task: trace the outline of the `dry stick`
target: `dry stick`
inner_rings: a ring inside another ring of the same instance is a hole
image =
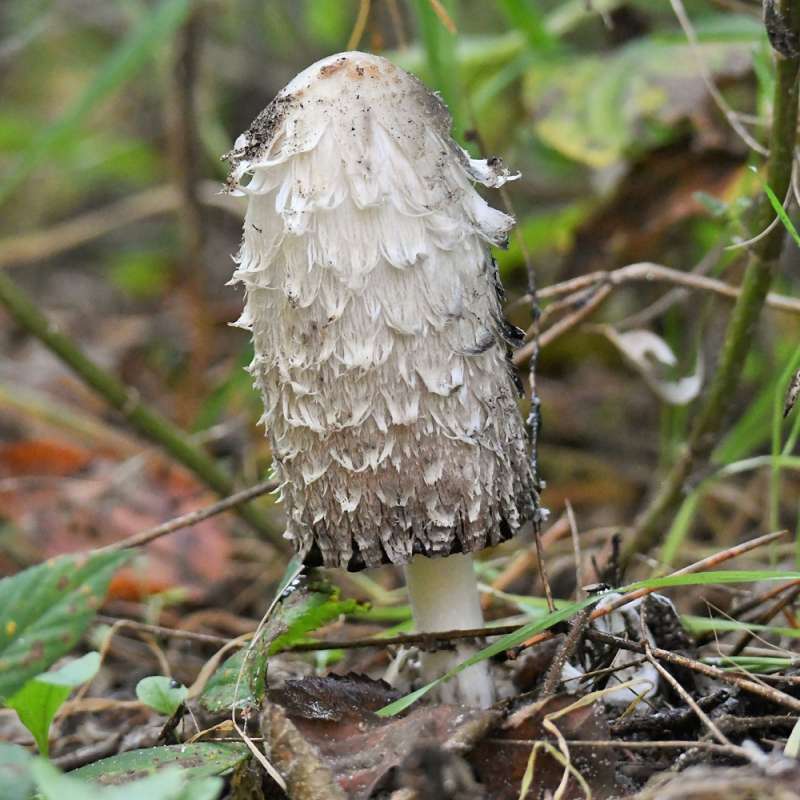
[[[396,48],[402,51],[408,49],[408,39],[406,33],[402,15],[398,6],[398,0],[387,0],[387,5],[392,26],[394,30],[396,41]]]
[[[723,281],[701,274],[674,269],[654,262],[636,262],[614,270],[601,270],[540,289],[538,293],[541,299],[548,299],[572,293],[602,284],[608,284],[614,287],[631,282],[666,283],[686,288],[707,291],[718,294],[725,298],[736,300],[741,296],[742,287],[731,286]],[[767,304],[774,309],[800,314],[800,299],[774,293],[768,293]]]
[[[584,596],[584,588],[586,584],[583,572],[583,559],[578,529],[573,509],[569,500],[565,500],[565,505],[571,536],[575,561],[576,583],[576,597],[579,599]]]
[[[234,493],[235,487],[231,475],[212,458],[190,442],[188,434],[141,401],[137,391],[127,386],[87,357],[68,336],[58,331],[39,310],[33,300],[0,270],[0,303],[23,329],[40,340],[50,351],[69,367],[91,388],[121,414],[124,418],[140,435],[159,445],[178,462],[182,464],[219,495],[228,496]],[[281,535],[256,508],[248,505],[237,506],[237,513],[257,532],[281,550],[285,550],[286,544]]]
[[[347,649],[358,649],[372,647],[420,645],[422,649],[438,649],[441,644],[466,639],[471,639],[505,635],[519,630],[520,624],[508,625],[461,630],[443,631],[427,633],[401,634],[389,637],[373,637],[343,641],[327,640],[316,642],[307,642],[294,645],[282,652],[314,652],[324,650]]]
[[[139,632],[163,637],[184,639],[216,645],[225,645],[231,640],[225,637],[191,631],[187,631],[156,625],[144,623],[134,620],[117,618],[100,614],[94,618],[98,621],[105,624],[114,625],[118,628],[127,628]]]
[[[738,556],[770,543],[788,534],[788,529],[778,532],[770,533],[715,554],[671,573],[668,577],[675,577],[705,571]],[[606,616],[624,605],[650,594],[657,589],[641,588],[622,595],[616,600],[601,608],[594,608],[590,616],[591,620]],[[553,637],[554,633],[546,630],[536,635],[522,644],[512,652],[517,653],[526,648],[536,645]]]
[[[741,756],[747,758],[747,752],[742,748],[736,747],[715,724],[706,713],[679,682],[652,656],[652,649],[645,641],[645,650],[647,659],[662,677],[694,712],[717,740],[722,744],[740,752]]]
[[[192,511],[154,527],[92,551],[93,554],[116,551],[127,548],[141,546],[173,532],[190,526],[229,510],[233,509],[250,500],[273,491],[279,486],[278,482],[274,480],[268,480],[236,493],[224,499],[203,508]]]
[[[176,209],[179,237],[178,264],[180,281],[174,292],[178,299],[179,310],[190,336],[188,365],[182,376],[181,389],[177,394],[176,415],[181,422],[195,418],[202,398],[206,392],[205,373],[211,358],[211,331],[212,327],[203,285],[205,269],[205,230],[201,204],[197,189],[199,181],[199,143],[196,96],[204,28],[204,3],[198,2],[178,30],[173,42],[164,108],[170,171],[181,201]]]
[[[655,749],[701,749],[724,754],[731,754],[731,748],[725,745],[703,741],[679,740],[635,741],[617,740],[566,740],[570,747],[579,747],[583,746],[593,748],[642,750]],[[529,747],[536,742],[532,740],[506,739],[491,740],[500,743],[513,745],[522,744]]]
[[[615,323],[615,328],[619,331],[629,330],[648,326],[652,320],[659,318],[665,314],[669,309],[687,299],[691,293],[685,288],[679,287],[673,287],[647,306],[636,311]],[[719,263],[723,248],[718,245],[709,250],[689,274],[704,276]]]
[[[599,271],[540,289],[537,294],[541,300],[568,295],[547,307],[545,311],[556,305],[561,308],[578,306],[573,314],[563,318],[540,334],[540,347],[549,344],[585,319],[590,314],[608,297],[612,290],[624,284],[635,282],[665,283],[690,289],[712,292],[726,299],[735,301],[742,295],[742,289],[703,275],[684,272],[651,262],[639,262],[611,271]],[[800,315],[800,299],[769,292],[765,303],[772,309]],[[514,363],[519,366],[529,360],[534,350],[534,345],[530,342],[514,353]],[[533,332],[532,327],[526,334],[527,339]]]
[[[768,293],[783,245],[784,231],[782,225],[753,246],[741,289],[729,323],[719,364],[701,409],[692,426],[687,443],[657,492],[636,520],[633,533],[622,552],[623,566],[637,553],[648,551],[661,538],[663,517],[672,512],[681,499],[685,485],[697,461],[707,459],[716,442],[729,410],[742,373],[742,368],[753,341],[753,332]],[[798,115],[798,74],[800,58],[785,58],[776,53],[776,77],[769,160],[767,164],[766,183],[779,198],[785,196],[791,179]],[[800,33],[800,10],[792,0],[780,0],[778,11],[796,35]],[[774,213],[768,198],[763,195],[751,228],[757,232],[768,226]]]
[[[800,586],[794,586],[791,590],[787,592],[767,609],[766,611],[759,615],[755,621],[758,624],[767,624],[778,614],[794,602],[800,593]],[[755,636],[754,632],[750,630],[745,630],[737,641],[726,655],[731,656],[739,655]]]
[[[711,72],[703,56],[697,35],[691,23],[681,0],[670,0],[674,12],[689,43],[697,67],[710,95],[732,128],[750,148],[763,155],[767,155],[768,151],[750,135],[748,131],[742,126],[736,114],[728,104],[721,92],[714,82]],[[786,0],[788,4],[794,0]]]
[[[351,51],[356,49],[363,36],[369,17],[371,4],[371,0],[359,0],[359,8],[356,20],[352,31],[347,43],[346,50]]]
[[[590,620],[590,609],[586,608],[578,613],[571,623],[570,630],[558,648],[547,671],[539,697],[546,698],[554,694],[561,680],[564,666],[572,656],[580,641]]]
[[[527,548],[518,552],[518,553],[504,570],[489,586],[495,590],[504,591],[517,580],[538,564],[538,555],[533,549]],[[557,520],[542,534],[541,541],[542,550],[547,550],[550,545],[556,542],[568,532],[568,522],[565,515]],[[491,593],[486,593],[482,596],[481,604],[484,611],[492,606],[496,598]]]
[[[0,239],[0,268],[11,268],[49,258],[80,246],[139,221],[173,211],[180,206],[181,199],[173,186],[165,185],[147,189],[114,202],[102,208],[84,213],[64,222],[55,224],[43,230]],[[242,215],[240,206],[228,196],[220,194],[220,183],[208,180],[199,182],[196,190],[201,202],[206,206],[223,210],[240,219]]]
[[[742,676],[660,648],[651,648],[651,653],[654,658],[663,661],[688,669],[718,680],[735,685],[744,690],[760,696],[774,703],[790,708],[796,712],[800,712],[800,700],[771,687],[756,682]],[[596,641],[614,646],[637,653],[646,655],[646,648],[640,643],[602,632],[591,628],[586,633],[587,637]]]

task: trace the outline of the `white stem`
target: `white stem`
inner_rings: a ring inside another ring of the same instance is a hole
[[[464,554],[456,554],[445,558],[432,558],[416,555],[405,568],[407,587],[417,632],[437,632],[453,630],[479,628],[484,624],[472,557]],[[481,662],[459,673],[455,680],[444,683],[440,694],[444,701],[485,708],[490,706],[495,698],[487,662]],[[423,678],[427,681],[433,680],[474,653],[474,647],[461,643],[456,646],[455,652],[423,653]]]

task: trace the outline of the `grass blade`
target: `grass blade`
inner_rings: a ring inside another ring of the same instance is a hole
[[[124,40],[114,50],[96,76],[64,115],[56,122],[42,131],[22,154],[17,164],[0,183],[0,205],[6,201],[57,146],[74,136],[91,111],[104,99],[128,81],[148,60],[152,53],[186,19],[191,7],[191,0],[166,0],[145,16]]]

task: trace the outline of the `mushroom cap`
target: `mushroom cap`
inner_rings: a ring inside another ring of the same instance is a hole
[[[234,145],[228,189],[249,199],[235,279],[245,285],[245,311],[237,324],[252,331],[255,354],[250,370],[264,400],[264,416],[287,514],[287,536],[307,561],[352,569],[409,561],[414,554],[437,555],[474,551],[508,538],[539,513],[535,481],[528,461],[526,432],[516,403],[518,391],[508,354],[519,333],[503,320],[500,283],[489,246],[504,243],[514,219],[490,207],[473,189],[472,180],[496,187],[513,177],[498,159],[474,160],[450,138],[451,119],[443,102],[416,78],[379,56],[355,52],[330,56],[303,71],[283,89]]]
[[[392,137],[410,159],[424,158],[430,149],[432,132],[438,140],[435,146],[444,144],[451,155],[458,159],[472,179],[496,188],[520,176],[505,169],[501,159],[473,160],[450,136],[452,121],[446,105],[417,78],[383,57],[355,51],[328,56],[303,70],[285,87],[256,119],[247,132],[238,137],[231,152],[224,157],[233,164],[228,186],[234,192],[242,188],[239,183],[247,173],[276,166],[293,157],[316,147],[326,130],[331,129],[339,149],[337,154],[349,165],[364,165],[375,145],[375,122]]]

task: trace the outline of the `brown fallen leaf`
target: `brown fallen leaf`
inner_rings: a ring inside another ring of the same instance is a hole
[[[0,477],[18,478],[22,476],[44,475],[53,476],[70,476],[81,471],[91,463],[93,457],[90,451],[68,443],[44,439],[25,439],[6,443],[0,443]]]
[[[390,773],[406,761],[419,747],[424,746],[456,754],[467,752],[497,718],[497,712],[443,705],[416,707],[404,717],[381,718],[374,712],[399,696],[388,684],[359,675],[342,676],[313,677],[288,682],[284,687],[268,692],[269,701],[281,706],[292,725],[335,777],[339,786],[349,800],[366,800],[379,787],[392,783]],[[451,763],[446,755],[440,763]]]
[[[325,763],[318,749],[307,741],[290,720],[285,710],[277,704],[267,702],[261,717],[261,729],[267,757],[286,783],[287,794],[293,800],[346,800],[346,796],[337,784],[333,773]]]
[[[476,780],[470,766],[464,758],[437,745],[423,743],[414,748],[398,768],[393,787],[380,787],[393,789],[391,800],[401,800],[405,797],[409,800],[487,800],[493,796],[489,787],[483,787]]]
[[[106,545],[204,505],[211,500],[210,494],[182,469],[164,464],[147,462],[138,469],[123,468],[123,464],[97,454],[41,441],[28,440],[0,447],[0,478],[12,467],[18,473],[0,489],[0,507],[14,537],[17,550],[36,560]],[[133,565],[124,568],[113,578],[108,597],[135,601],[175,587],[184,587],[192,600],[200,600],[231,575],[231,521],[217,516],[151,543]],[[13,564],[5,565],[0,559],[0,572],[13,570]]]
[[[579,699],[575,696],[559,695],[535,702],[516,711],[493,729],[477,745],[468,757],[482,783],[491,788],[491,800],[516,800],[520,798],[521,784],[535,742],[544,741],[557,748],[558,744],[554,736],[544,725],[545,718],[569,707]],[[615,779],[616,755],[608,750],[593,750],[588,746],[570,746],[570,760],[572,767],[580,773],[591,789],[593,798],[605,798],[613,796],[617,790]],[[565,739],[594,740],[605,740],[609,738],[608,725],[602,705],[596,701],[590,705],[578,706],[555,719],[554,723]],[[547,750],[540,749],[537,753],[532,783],[525,797],[531,800],[554,793],[562,780],[564,768]],[[585,793],[574,776],[570,776],[563,800],[585,798]]]

